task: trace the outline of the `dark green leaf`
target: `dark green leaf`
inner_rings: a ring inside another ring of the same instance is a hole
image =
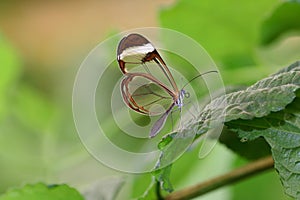
[[[272,113],[265,117],[252,120],[237,120],[228,123],[232,130],[236,131],[242,138],[247,138],[249,141],[263,136],[270,145],[275,163],[275,167],[279,173],[287,194],[295,198],[300,198],[300,190],[299,186],[300,180],[300,109],[300,98],[298,97],[282,111],[276,113]]]
[[[292,1],[288,2],[284,2],[278,7],[274,10],[271,16],[270,16],[263,22],[261,30],[261,44],[263,45],[267,45],[271,43],[275,40],[277,39],[284,34],[293,31],[299,31],[300,29],[300,3],[296,1]]]
[[[271,150],[269,144],[262,138],[258,138],[255,140],[251,140],[241,139],[236,132],[229,130],[228,130],[227,127],[223,128],[222,133],[220,136],[219,141],[224,144],[229,148],[240,155],[250,160],[254,160],[260,158],[267,157],[265,156],[271,155]],[[256,150],[259,149],[259,151]]]

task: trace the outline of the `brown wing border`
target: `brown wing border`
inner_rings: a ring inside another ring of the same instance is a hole
[[[144,58],[139,63],[143,64],[147,62],[154,61],[159,67],[167,78],[173,88],[174,92],[173,92],[177,97],[178,98],[179,91],[175,81],[171,73],[166,64],[156,49],[151,43],[148,39],[141,35],[136,33],[132,33],[122,39],[119,43],[117,50],[117,58],[119,65],[120,68],[123,74],[128,74],[127,70],[126,69],[126,63],[124,60],[120,59],[120,55],[127,49],[129,48],[133,48],[141,46],[148,44],[152,45],[154,50],[151,52],[146,53]]]

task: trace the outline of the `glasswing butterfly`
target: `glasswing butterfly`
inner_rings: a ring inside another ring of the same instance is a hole
[[[123,99],[126,105],[133,110],[141,114],[153,116],[157,115],[161,115],[159,119],[154,124],[150,131],[149,137],[151,138],[155,136],[160,132],[173,108],[177,106],[181,110],[183,103],[183,98],[189,94],[183,89],[179,90],[171,73],[164,61],[154,46],[146,38],[139,34],[132,33],[122,39],[119,43],[117,50],[117,60],[120,68],[125,77],[121,82],[121,91]],[[143,70],[131,70],[133,65],[141,65]],[[198,77],[196,75],[191,81]],[[155,70],[158,73],[154,73]]]

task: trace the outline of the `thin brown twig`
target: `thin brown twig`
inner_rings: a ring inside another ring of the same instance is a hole
[[[181,190],[173,192],[165,197],[165,200],[185,200],[193,198],[209,192],[216,189],[229,184],[236,182],[240,180],[259,173],[266,170],[273,168],[274,164],[273,158],[271,156],[264,158],[251,163],[225,174],[215,178],[209,180]]]

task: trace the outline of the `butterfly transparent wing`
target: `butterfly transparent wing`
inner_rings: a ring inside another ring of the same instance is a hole
[[[155,78],[148,74],[142,73],[130,73],[121,81],[121,90],[124,101],[129,107],[138,112],[143,114],[152,115],[160,115],[164,113],[169,110],[174,101],[173,97],[173,93],[160,82],[155,79]]]

